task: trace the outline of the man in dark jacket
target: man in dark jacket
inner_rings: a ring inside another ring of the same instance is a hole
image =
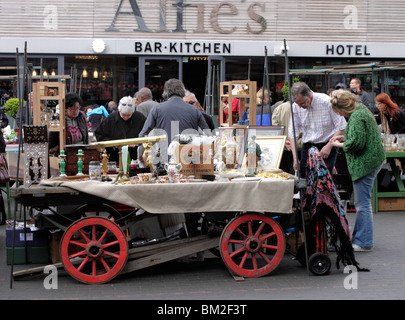
[[[198,134],[198,129],[205,130],[211,132],[201,112],[195,107],[183,101],[186,91],[183,83],[177,79],[170,79],[164,83],[163,97],[166,101],[159,104],[154,107],[149,114],[139,137],[147,136],[155,128],[155,135],[167,135],[167,141],[158,144],[160,149],[160,160],[154,160],[163,163],[167,162],[167,147],[171,142],[173,137],[179,134]]]
[[[369,94],[361,88],[361,80],[357,78],[352,78],[350,84],[350,88],[355,94],[359,95],[359,97],[362,103],[363,103],[373,114],[376,110],[372,104],[372,102]]]
[[[164,88],[163,97],[166,101],[159,104],[154,107],[149,114],[144,126],[139,136],[142,137],[148,135],[151,130],[155,128],[164,130],[168,136],[168,142],[170,143],[173,137],[177,134],[181,134],[184,130],[193,129],[197,132],[200,127],[203,130],[209,128],[201,112],[193,106],[183,101],[182,99],[185,95],[185,88],[182,82],[177,79],[170,79],[165,83]]]
[[[133,98],[129,96],[122,98],[119,103],[118,112],[114,112],[102,121],[100,125],[95,132],[95,136],[98,141],[119,140],[122,139],[137,138],[142,129],[146,119],[143,114],[135,110],[135,106]],[[118,152],[117,148],[107,148],[107,151],[110,155],[110,161],[119,161]],[[137,159],[137,146],[129,146],[129,153],[132,160]]]

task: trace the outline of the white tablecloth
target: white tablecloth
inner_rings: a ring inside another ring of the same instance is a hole
[[[277,213],[292,213],[292,208],[294,185],[294,180],[264,179],[260,181],[214,182],[175,183],[159,184],[115,184],[107,182],[90,181],[64,181],[48,179],[41,182],[41,186],[67,187],[77,191],[90,194],[129,206],[143,209],[148,212],[157,214],[185,212],[205,212],[238,211],[272,212]]]

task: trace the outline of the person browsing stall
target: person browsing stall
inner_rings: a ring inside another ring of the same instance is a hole
[[[363,105],[353,93],[345,90],[338,90],[331,100],[332,108],[336,113],[349,119],[343,135],[336,136],[332,137],[330,141],[333,146],[338,147],[342,147],[345,153],[349,172],[353,182],[354,197],[356,212],[356,218],[352,238],[352,242],[354,251],[371,251],[374,245],[373,238],[373,226],[372,207],[371,203],[373,186],[377,175],[381,168],[385,159],[385,155],[381,141],[380,134],[374,117],[367,107]]]
[[[352,92],[358,95],[362,103],[372,112],[376,111],[374,110],[376,109],[372,106],[372,102],[370,96],[366,91],[361,88],[361,84],[362,84],[361,80],[357,78],[352,78],[349,85],[350,86],[350,90],[352,90]]]
[[[66,138],[65,143],[66,145],[75,144],[89,144],[89,139],[87,117],[85,113],[80,110],[82,102],[81,98],[75,93],[67,93],[65,97],[65,116]],[[57,132],[50,132],[49,137],[50,154],[59,155],[59,140]]]
[[[382,128],[384,133],[389,134],[405,134],[405,112],[400,109],[396,103],[392,101],[388,94],[384,93],[381,93],[375,97],[376,106],[380,113],[379,117],[376,118],[377,122],[382,124]]]
[[[189,129],[194,129],[196,133],[200,127],[203,130],[209,128],[201,112],[196,108],[183,100],[186,91],[184,85],[180,80],[172,78],[165,82],[164,87],[163,97],[166,101],[159,104],[154,107],[149,114],[144,126],[139,136],[142,137],[148,135],[152,129],[160,129],[164,130],[168,137],[169,144],[176,134],[180,134]]]
[[[215,129],[215,126],[211,116],[209,114],[205,113],[203,108],[198,101],[194,93],[190,92],[191,91],[186,90],[185,97],[184,95],[183,100],[191,105],[195,106],[201,112],[211,131]]]
[[[140,112],[146,117],[147,117],[150,111],[154,106],[158,104],[159,103],[151,99],[153,99],[152,91],[149,88],[145,87],[140,89],[137,93],[136,98],[138,102],[138,104],[136,108],[136,110]]]
[[[313,92],[306,83],[300,82],[296,82],[291,89],[291,93],[293,102],[293,112],[290,118],[288,129],[288,135],[293,153],[294,165],[294,170],[298,171],[297,164],[297,158],[294,139],[294,129],[292,122],[294,119],[296,140],[301,131],[303,144],[301,148],[299,171],[300,178],[305,178],[308,154],[308,151],[313,145],[318,149],[330,173],[332,173],[337,157],[337,150],[329,141],[333,136],[342,135],[347,124],[345,118],[337,114],[332,110],[329,96],[325,94]]]
[[[256,105],[256,121],[257,125],[269,126],[271,124],[270,120],[272,111],[270,106],[271,100],[269,96],[269,91],[265,89],[263,93],[263,88],[262,88],[257,92]]]
[[[95,136],[98,141],[119,140],[122,139],[138,138],[146,119],[143,114],[135,110],[135,106],[134,99],[130,96],[122,98],[119,102],[118,108],[118,112],[113,112],[102,122],[95,132]],[[119,161],[118,150],[113,148],[107,148],[107,151],[110,155],[110,161]],[[132,160],[137,159],[137,146],[133,145],[129,146],[129,153]]]
[[[5,154],[6,152],[6,143],[4,138],[2,129],[6,128],[9,124],[9,121],[3,107],[0,107],[0,152],[1,154]]]

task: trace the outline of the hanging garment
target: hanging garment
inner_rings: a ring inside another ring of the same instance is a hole
[[[303,209],[309,212],[310,220],[309,224],[310,226],[309,230],[315,230],[317,221],[324,220],[324,226],[329,229],[327,231],[330,242],[335,248],[337,255],[336,265],[339,270],[340,261],[345,265],[354,265],[358,271],[370,271],[367,269],[360,269],[358,263],[355,259],[352,245],[349,227],[345,214],[345,209],[332,178],[320,154],[319,150],[315,147],[311,147],[308,152],[307,169],[306,173],[307,187],[304,197],[303,204]],[[308,237],[315,237],[314,233]]]

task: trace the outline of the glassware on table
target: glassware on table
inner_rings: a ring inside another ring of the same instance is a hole
[[[405,134],[397,134],[397,138],[398,150],[400,152],[405,152]]]
[[[396,143],[395,140],[395,135],[391,134],[384,134],[382,137],[383,141],[383,145],[384,151],[389,152],[393,152],[397,151],[398,148]]]

